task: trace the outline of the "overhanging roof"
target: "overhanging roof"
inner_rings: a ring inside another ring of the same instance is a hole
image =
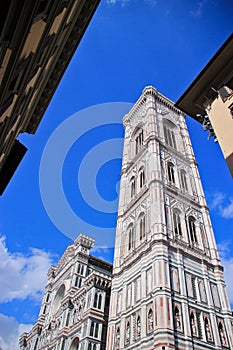
[[[187,89],[178,100],[175,104],[175,106],[201,123],[205,114],[205,109],[211,99],[216,94],[215,90],[219,90],[219,88],[225,85],[231,81],[231,86],[233,83],[232,81],[233,77],[233,32],[199,74]]]

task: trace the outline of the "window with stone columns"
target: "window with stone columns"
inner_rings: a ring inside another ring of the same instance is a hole
[[[146,230],[145,214],[143,213],[141,213],[139,217],[139,237],[140,241],[145,238]]]
[[[96,291],[95,293],[93,307],[96,308],[101,309],[102,303],[102,293],[101,295],[100,291]]]
[[[173,225],[175,237],[180,238],[182,237],[182,232],[181,217],[180,212],[177,208],[173,209]]]
[[[209,342],[213,342],[213,339],[211,327],[210,320],[208,315],[204,315],[204,325],[205,333],[206,341]]]
[[[144,186],[145,182],[145,175],[144,168],[140,168],[139,173],[139,187],[140,189]]]
[[[180,170],[180,175],[181,187],[184,191],[188,191],[187,178],[186,171],[183,169]]]
[[[134,136],[135,144],[135,155],[137,155],[141,150],[143,146],[143,130],[140,128],[138,128]]]
[[[173,148],[177,149],[176,140],[176,135],[175,133],[176,127],[173,123],[168,120],[164,120],[163,123],[163,128],[164,134],[165,144]]]
[[[188,218],[188,222],[189,236],[192,243],[198,243],[196,231],[196,226],[195,221],[196,221],[194,217],[193,216],[189,216]]]
[[[84,265],[79,263],[78,262],[77,273],[83,275],[84,273]]]
[[[99,324],[99,323],[92,321],[91,323],[90,332],[90,336],[97,338],[98,338]]]
[[[132,177],[130,181],[130,195],[132,199],[135,195],[136,193],[136,182],[135,177]]]
[[[127,231],[128,233],[128,251],[130,252],[133,248],[134,243],[133,230],[133,226],[130,226]]]
[[[175,179],[174,164],[172,162],[168,162],[167,167],[168,179],[169,183],[174,184],[175,184]]]

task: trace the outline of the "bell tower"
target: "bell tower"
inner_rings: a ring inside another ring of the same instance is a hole
[[[215,240],[194,154],[185,121],[185,115],[174,106],[173,102],[161,94],[153,87],[146,87],[139,99],[124,119],[125,134],[115,248],[112,288],[107,346],[107,350],[130,349],[228,349],[233,349],[232,318],[223,275]]]

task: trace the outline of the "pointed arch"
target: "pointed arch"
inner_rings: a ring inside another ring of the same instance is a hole
[[[143,145],[144,138],[144,134],[143,129],[141,124],[139,124],[134,130],[134,132],[132,134],[133,140],[134,138],[135,150],[135,155],[139,154],[142,149]]]
[[[98,296],[98,292],[96,291],[95,293],[93,307],[97,308],[95,307],[97,307]]]
[[[210,323],[209,317],[206,314],[204,317],[204,325],[206,340],[210,342],[214,341],[213,340],[211,328]]]
[[[192,243],[198,243],[197,239],[196,230],[195,218],[193,216],[189,216],[188,219],[188,224],[190,239]]]
[[[177,149],[176,138],[176,129],[177,129],[176,125],[169,120],[168,119],[164,119],[163,122],[163,126],[164,136],[165,144],[175,149]]]
[[[146,217],[144,212],[141,212],[138,218],[139,237],[140,241],[145,238],[146,232]]]
[[[172,162],[168,162],[167,165],[167,169],[168,179],[169,183],[174,184],[175,184],[175,177],[174,164]]]
[[[175,329],[181,330],[181,319],[180,306],[176,305],[175,305],[174,312],[174,317]]]
[[[134,229],[133,231],[133,226],[132,224],[128,227],[127,232],[128,248],[129,253],[133,248],[134,239],[133,235]]]
[[[126,323],[125,336],[125,342],[128,343],[130,342],[130,322],[129,319]]]
[[[182,232],[181,217],[181,213],[179,209],[175,208],[174,207],[172,216],[173,218],[173,227],[175,236],[180,237],[182,237]]]
[[[180,170],[180,175],[181,187],[183,190],[187,192],[188,190],[187,179],[187,175],[185,170],[183,169]]]
[[[223,324],[223,321],[219,321],[218,323],[218,327],[219,335],[222,346],[226,346],[227,344],[227,340],[225,330],[225,328]]]
[[[79,348],[79,338],[77,337],[75,337],[72,342],[70,346],[69,350],[78,350]]]
[[[149,308],[147,316],[147,330],[148,332],[152,332],[154,328],[154,316],[152,308]]]
[[[98,300],[98,304],[97,308],[100,309],[101,309],[102,305],[102,295],[100,292]]]
[[[141,167],[139,171],[139,188],[141,189],[145,184],[145,174],[144,167]]]
[[[131,176],[130,183],[130,197],[133,198],[135,196],[136,192],[136,180],[134,176],[132,178]]]

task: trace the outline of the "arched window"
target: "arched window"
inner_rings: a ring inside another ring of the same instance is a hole
[[[140,189],[144,186],[145,182],[145,175],[143,167],[141,170],[140,168],[139,177],[139,183]]]
[[[193,310],[190,314],[190,322],[192,335],[193,335],[197,336],[197,329],[195,316]]]
[[[89,342],[88,346],[88,350],[92,350],[92,343]]]
[[[225,331],[224,327],[221,321],[218,324],[218,328],[220,340],[222,345],[225,346],[227,345],[227,343]]]
[[[98,292],[96,292],[94,297],[94,301],[93,306],[94,307],[96,308],[97,306],[98,296]]]
[[[152,332],[154,328],[153,313],[152,309],[150,308],[148,312],[147,322],[147,326],[148,332]]]
[[[95,328],[94,337],[97,338],[98,338],[98,336],[99,324],[97,323],[95,324]]]
[[[98,309],[101,309],[102,303],[102,294],[99,294],[98,303]]]
[[[130,185],[131,189],[130,187],[131,198],[133,198],[135,196],[136,190],[136,184],[135,177],[132,177],[130,181]]]
[[[95,343],[93,346],[93,350],[96,350],[97,348]]]
[[[144,214],[140,217],[139,222],[139,235],[141,241],[145,236],[145,216]]]
[[[188,219],[188,223],[190,238],[192,243],[197,243],[196,229],[195,222],[195,218],[191,216],[190,215]]]
[[[186,174],[185,170],[181,169],[180,173],[181,185],[182,189],[186,191],[188,191],[187,181]]]
[[[181,238],[182,234],[182,230],[181,221],[180,214],[178,210],[174,210],[173,213],[173,218],[174,232],[176,236],[180,236]]]
[[[126,343],[129,343],[130,341],[130,323],[131,322],[127,321],[126,326],[126,330],[125,339]]]
[[[76,337],[72,342],[70,347],[69,350],[78,350],[79,348],[79,338]]]
[[[96,322],[92,321],[91,324],[90,332],[90,336],[97,338],[98,338],[99,324]]]
[[[175,184],[174,168],[174,167],[173,163],[169,162],[167,165],[168,179],[170,183]]]
[[[174,312],[174,316],[175,320],[174,319],[175,323],[175,328],[179,330],[180,328],[181,330],[181,318],[180,311],[178,307],[179,306],[175,306]]]
[[[93,336],[94,334],[95,323],[92,321],[91,324],[90,332],[90,336]]]
[[[173,148],[177,149],[176,143],[175,132],[175,128],[176,128],[174,124],[168,121],[166,122],[165,122],[163,126],[164,130],[164,136],[166,145],[167,145]]]
[[[128,230],[128,251],[131,251],[133,247],[133,227],[131,226]]]
[[[136,332],[138,337],[140,337],[141,333],[141,318],[139,315],[137,318],[137,332]]]
[[[135,135],[135,152],[136,156],[141,150],[143,145],[143,131],[142,129],[138,129]]]
[[[82,284],[82,278],[80,277],[76,277],[75,282],[75,287],[76,287],[80,288]]]
[[[116,333],[115,348],[118,349],[119,349],[120,345],[120,327],[117,327],[116,329]]]
[[[57,292],[53,301],[52,307],[52,311],[54,315],[57,311],[60,305],[61,301],[64,296],[65,292],[65,286],[63,283],[59,288]]]
[[[205,330],[206,340],[211,342],[213,341],[211,329],[209,321],[207,316],[205,317],[204,318],[204,326]]]

